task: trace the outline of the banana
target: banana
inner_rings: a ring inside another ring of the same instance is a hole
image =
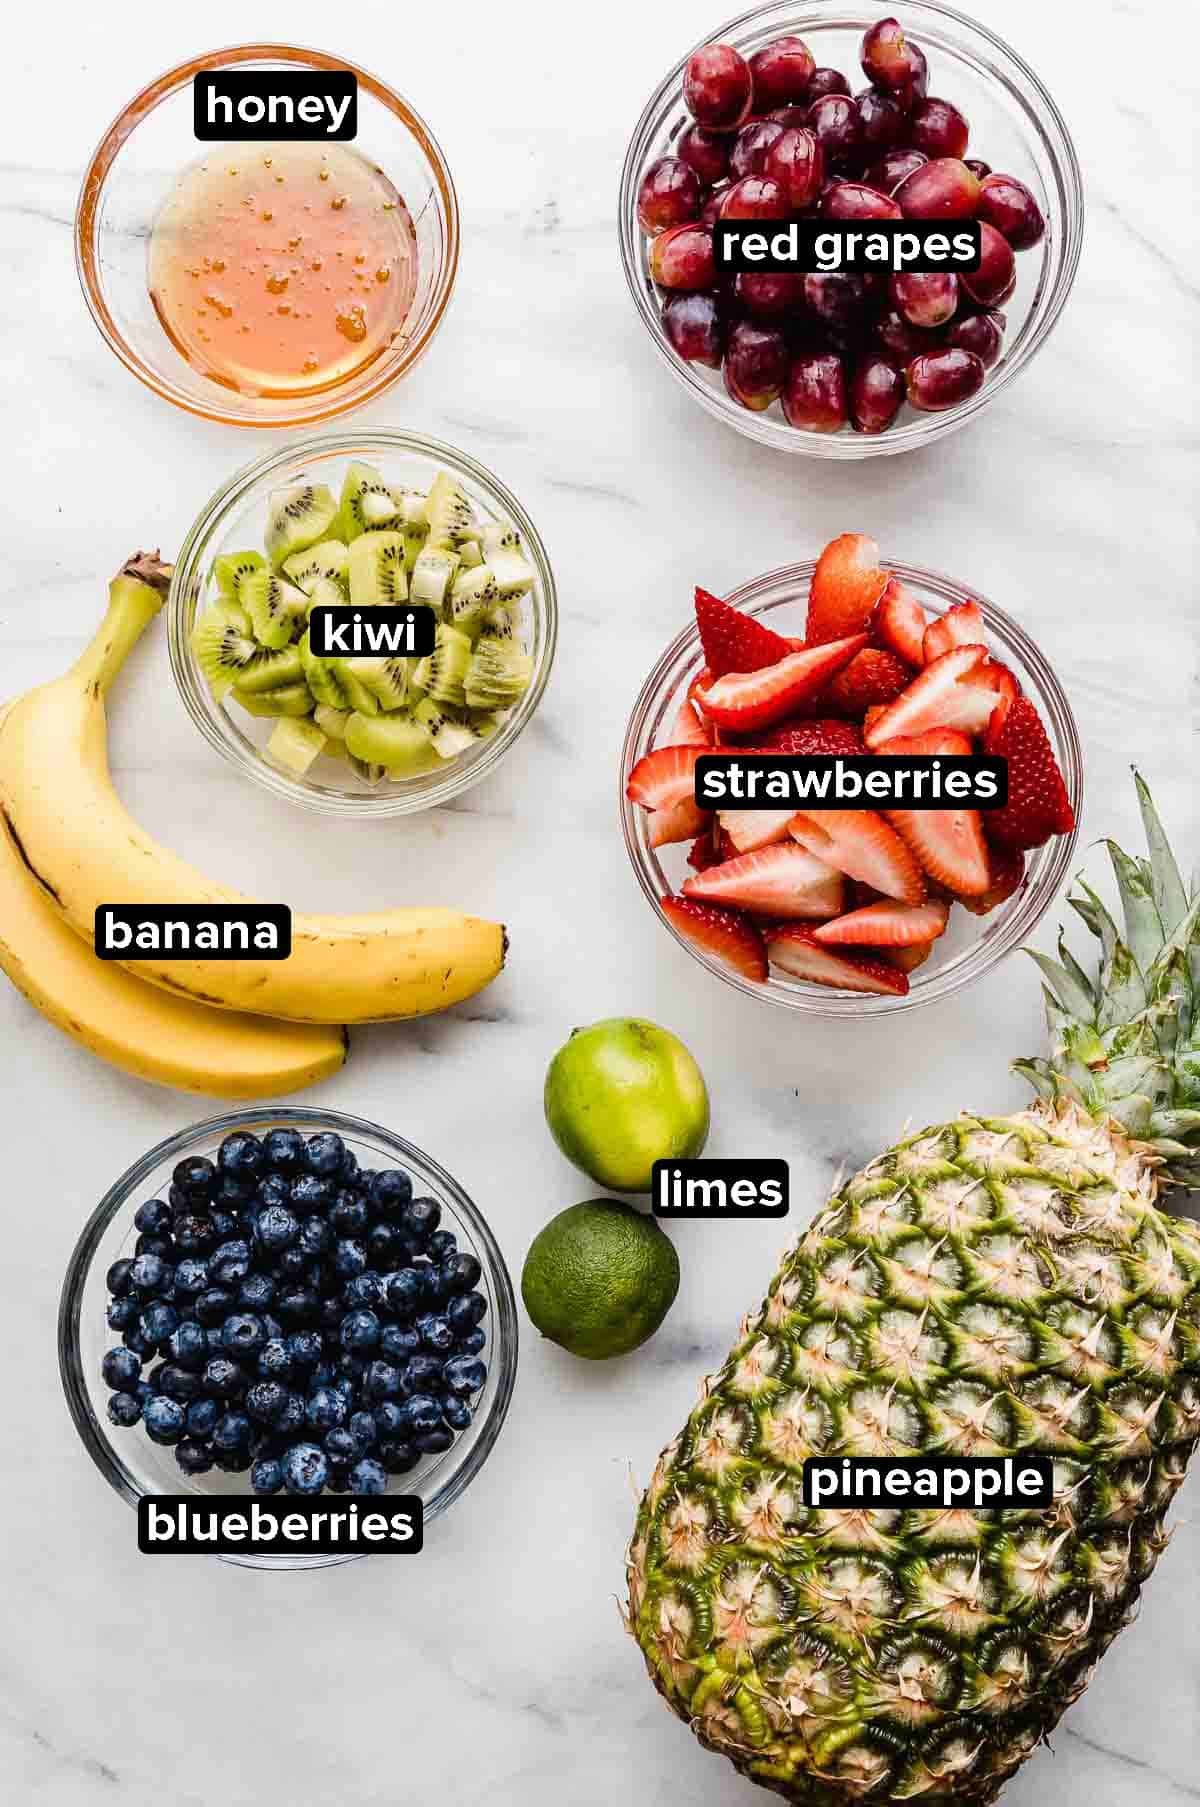
[[[107,758],[106,692],[139,637],[161,607],[168,572],[154,558],[138,554],[112,581],[108,611],[94,640],[65,675],[18,700],[0,726],[0,814],[24,867],[71,928],[90,941],[98,905],[248,904],[251,900],[215,883],[157,844],[128,814],[112,787]],[[446,1008],[482,990],[502,968],[508,939],[501,925],[443,908],[414,908],[351,916],[292,916],[292,953],[285,961],[198,961],[146,958],[123,962],[138,978],[200,1004],[304,1023],[335,1024],[412,1018]]]

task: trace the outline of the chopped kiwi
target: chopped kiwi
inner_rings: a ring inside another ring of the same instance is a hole
[[[359,607],[400,604],[408,598],[408,584],[403,533],[393,530],[373,530],[358,536],[350,545],[348,561],[350,603]]]
[[[239,697],[245,693],[260,694],[294,685],[304,681],[303,666],[298,648],[293,645],[274,651],[259,646],[256,659],[237,674],[235,681]]]
[[[392,776],[403,776],[437,762],[429,731],[413,718],[404,713],[370,717],[352,714],[347,725],[346,745],[353,756],[369,764],[382,764]]]
[[[295,719],[280,719],[266,745],[267,756],[290,771],[302,777],[326,746],[325,735],[311,721]]]
[[[443,471],[436,476],[429,492],[427,506],[429,525],[428,543],[431,547],[456,549],[467,539],[476,539],[479,532],[470,502],[459,481]]]
[[[413,720],[426,730],[437,754],[442,760],[450,760],[464,752],[475,743],[475,737],[463,713],[427,698],[419,703],[413,713]]]
[[[472,655],[464,680],[465,699],[471,708],[488,711],[510,706],[527,690],[532,678],[533,663],[531,657],[523,651],[517,641],[484,634],[479,640]]]
[[[235,601],[224,600],[211,603],[194,626],[191,642],[193,653],[218,702],[233,685],[238,675],[254,665],[263,651],[254,639],[249,615]]]
[[[347,547],[337,538],[329,538],[284,560],[283,571],[288,580],[309,595],[313,595],[320,582],[337,585],[345,600],[349,556]]]
[[[478,540],[474,538],[468,538],[463,541],[457,549],[460,557],[460,572],[476,568],[484,563],[481,547]]]
[[[525,558],[521,546],[520,538],[515,529],[500,523],[490,523],[483,528],[481,543],[485,561],[491,566],[500,596],[508,601],[526,593],[532,588],[535,574]]]
[[[468,718],[468,725],[477,740],[486,740],[496,733],[502,724],[502,717],[499,713],[473,711]]]
[[[323,704],[340,711],[348,711],[352,706],[348,689],[340,675],[337,661],[320,658],[312,652],[307,631],[301,639],[298,650],[302,661],[304,679],[316,703]]]
[[[445,606],[445,614],[448,624],[474,637],[484,625],[488,612],[499,600],[491,570],[486,564],[458,573]]]
[[[433,652],[419,662],[414,675],[416,682],[434,701],[460,706],[465,703],[464,681],[472,658],[472,642],[467,635],[441,622],[435,630],[435,644]]]
[[[412,570],[408,598],[414,603],[441,609],[456,573],[459,561],[456,552],[426,546],[420,552]]]
[[[212,574],[222,596],[235,601],[238,595],[238,585],[241,578],[266,567],[266,560],[262,554],[256,551],[247,551],[218,556],[213,563]]]
[[[277,566],[292,555],[316,545],[326,535],[338,511],[338,504],[326,485],[298,484],[273,492],[270,498],[265,539],[266,550],[271,562]]]
[[[349,719],[349,711],[341,710],[321,702],[314,710],[314,720],[328,740],[339,745],[344,742],[346,725]]]
[[[263,570],[243,577],[239,586],[239,602],[249,615],[255,636],[263,646],[273,649],[284,648],[292,638],[294,632],[305,620],[310,601],[306,593],[274,573]]]
[[[398,528],[402,521],[403,505],[401,499],[388,486],[379,472],[365,463],[353,462],[347,467],[337,514],[337,536],[349,545],[361,534],[373,530]]]
[[[345,607],[347,602],[346,592],[337,581],[324,576],[318,576],[310,580],[310,586],[307,592],[309,603],[308,614],[314,607],[321,606]]]
[[[360,684],[386,712],[397,710],[405,704],[410,686],[410,661],[402,657],[384,657],[356,656],[338,659],[338,671],[347,685]]]
[[[376,764],[365,762],[351,755],[348,760],[354,770],[363,782],[373,788],[378,787],[388,775],[386,767]]]
[[[262,693],[247,692],[235,685],[234,695],[241,706],[253,715],[263,717],[301,717],[310,714],[313,706],[313,699],[307,684],[297,683],[282,688]]]
[[[401,496],[402,518],[401,530],[404,536],[406,569],[411,573],[417,558],[428,537],[429,531],[429,521],[426,496],[418,491],[404,491]]]

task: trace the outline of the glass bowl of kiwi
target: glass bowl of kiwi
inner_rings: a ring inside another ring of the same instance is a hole
[[[188,714],[218,753],[276,796],[320,812],[365,817],[408,814],[444,805],[493,772],[530,722],[548,681],[556,644],[558,612],[554,578],[542,540],[522,505],[498,477],[456,448],[414,433],[332,433],[287,446],[243,468],[211,498],[187,536],[175,568],[166,608],[172,671]],[[319,657],[312,647],[309,611],[318,605],[348,607],[367,622],[377,605],[418,605],[433,611],[433,649],[421,656],[379,653]]]

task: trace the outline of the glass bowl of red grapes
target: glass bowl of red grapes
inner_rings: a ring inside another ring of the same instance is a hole
[[[620,203],[622,254],[631,294],[662,357],[703,406],[750,438],[785,451],[855,459],[913,449],[971,421],[1026,365],[1054,326],[1071,290],[1080,254],[1084,209],[1080,168],[1068,130],[1051,96],[1024,60],[985,27],[939,4],[912,4],[887,17],[867,8],[782,2],[741,15],[697,46],[664,78],[644,110],[625,158]],[[717,220],[761,221],[765,230],[791,220],[828,220],[830,228],[890,221],[978,222],[981,244],[977,271],[726,271],[716,267],[712,239]]]

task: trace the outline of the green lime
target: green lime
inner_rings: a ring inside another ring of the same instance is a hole
[[[532,1322],[541,1333],[576,1356],[596,1360],[629,1353],[656,1332],[675,1299],[679,1284],[679,1263],[673,1244],[653,1220],[619,1201],[596,1198],[561,1211],[541,1230],[529,1249],[522,1274],[521,1293]]]
[[[677,1037],[647,1020],[614,1017],[575,1031],[551,1061],[545,1084],[544,1104],[548,1126],[563,1154],[597,1183],[620,1192],[649,1193],[655,1160],[695,1158],[703,1151],[709,1131],[709,1101],[703,1077],[692,1055]]]

